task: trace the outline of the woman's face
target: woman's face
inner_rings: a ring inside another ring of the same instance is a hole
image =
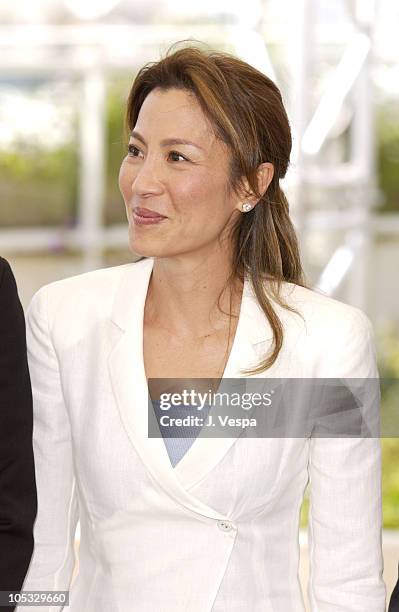
[[[239,214],[241,201],[237,195],[229,193],[229,164],[230,154],[225,144],[216,138],[197,101],[189,92],[175,89],[164,91],[155,88],[145,99],[130,138],[128,152],[122,163],[119,176],[119,186],[124,199],[129,225],[129,240],[132,251],[142,256],[166,257],[189,253],[205,255],[217,248],[218,239]],[[160,220],[146,220],[140,215],[152,214],[143,209],[165,216]]]

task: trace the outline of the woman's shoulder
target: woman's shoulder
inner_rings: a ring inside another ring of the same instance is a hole
[[[324,335],[335,334],[352,329],[371,328],[371,324],[369,319],[365,313],[359,308],[329,296],[323,293],[319,290],[287,282],[283,282],[281,286],[280,296],[285,303],[290,307],[296,310],[298,314],[294,314],[279,306],[277,308],[281,317],[291,319],[299,314],[308,332],[320,333],[322,330]]]
[[[130,272],[139,271],[147,260],[140,260],[136,262],[131,262],[115,266],[97,269],[90,271],[81,273],[45,284],[38,291],[42,291],[49,292],[53,294],[66,292],[73,290],[80,290],[91,293],[98,290],[103,291],[105,285],[110,289],[118,284],[125,273]]]
[[[39,311],[43,309],[51,316],[51,312],[56,313],[70,309],[70,313],[78,311],[83,312],[95,308],[97,312],[100,310],[107,311],[111,306],[118,288],[125,282],[125,275],[130,275],[126,282],[134,283],[134,279],[140,277],[140,271],[147,265],[145,260],[138,261],[81,273],[43,285],[33,296],[29,308],[38,308]]]
[[[326,295],[316,290],[285,282],[281,289],[281,296],[288,306],[295,309],[295,313],[278,306],[278,315],[283,325],[285,333],[285,346],[303,366],[303,371],[310,372],[309,376],[327,377],[366,378],[377,376],[375,361],[374,334],[370,320],[361,309]]]

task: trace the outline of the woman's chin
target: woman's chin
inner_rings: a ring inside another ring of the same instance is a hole
[[[130,251],[135,255],[141,257],[153,257],[154,255],[153,250],[136,245],[135,241],[130,241],[129,245],[130,247]]]
[[[150,241],[138,239],[135,237],[129,237],[129,243],[130,249],[132,253],[141,257],[159,257],[166,256],[165,249],[161,247],[154,244],[154,240]]]
[[[138,232],[135,227],[129,226],[129,242],[130,250],[135,254],[141,257],[156,257],[163,258],[176,256],[186,251],[182,247],[182,238],[174,236],[173,239],[171,237],[151,235],[144,232]]]

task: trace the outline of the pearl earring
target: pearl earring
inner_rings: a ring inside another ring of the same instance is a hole
[[[252,205],[248,203],[243,203],[242,206],[242,211],[244,212],[248,212],[252,209]]]

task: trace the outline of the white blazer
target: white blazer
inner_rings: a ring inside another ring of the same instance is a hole
[[[303,612],[304,606],[298,575],[299,551],[298,535],[299,513],[305,487],[310,478],[311,496],[309,527],[311,571],[309,593],[313,612],[385,612],[386,591],[382,577],[380,449],[379,438],[198,438],[174,469],[171,464],[162,438],[148,438],[148,393],[143,361],[143,311],[154,259],[150,258],[138,262],[82,274],[44,286],[34,295],[27,314],[28,353],[34,400],[34,444],[38,493],[38,515],[35,527],[35,547],[24,590],[69,590],[74,566],[73,544],[76,524],[80,521],[79,573],[70,590],[69,612]],[[360,310],[296,285],[283,283],[283,295],[305,318],[275,306],[284,326],[284,344],[276,364],[260,377],[377,377],[371,323]],[[272,332],[246,280],[237,331],[223,378],[240,377],[239,369],[257,364],[271,345]],[[41,612],[63,608],[40,607]]]

